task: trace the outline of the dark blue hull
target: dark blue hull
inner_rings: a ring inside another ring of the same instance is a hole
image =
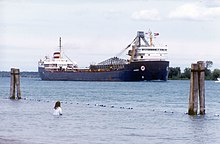
[[[38,68],[39,74],[42,80],[52,80],[73,81],[144,81],[159,80],[166,81],[168,77],[168,73],[169,61],[144,61],[142,62],[133,62],[129,64],[124,65],[123,69],[107,71],[102,71],[98,72],[98,71],[94,72],[86,71],[77,72],[69,71],[47,71],[43,68],[40,67]]]

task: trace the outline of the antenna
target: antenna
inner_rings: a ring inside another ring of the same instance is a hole
[[[61,59],[62,58],[61,53],[62,55],[62,50],[61,46],[62,48],[61,43],[61,38],[60,36],[59,43],[60,55]]]

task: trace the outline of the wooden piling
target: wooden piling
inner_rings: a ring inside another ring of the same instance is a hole
[[[11,68],[11,76],[10,89],[10,99],[15,99],[15,83],[14,70],[15,69]]]
[[[200,61],[195,64],[191,64],[191,70],[190,87],[189,105],[188,114],[191,115],[197,115],[198,107],[198,99],[199,97],[199,101],[200,113],[201,115],[205,114],[205,93],[204,82],[205,72],[204,74],[205,67],[205,63],[202,61]]]
[[[199,82],[199,95],[200,111],[200,115],[204,115],[205,113],[205,82],[204,84],[205,76],[205,63],[202,61],[198,61],[200,62],[197,62],[199,70],[199,80],[198,78]]]
[[[190,92],[189,103],[189,107],[188,114],[191,115],[195,115],[197,114],[198,104],[198,73],[195,71],[198,71],[198,65],[196,64],[191,64],[191,71],[190,86]]]
[[[16,89],[17,91],[17,99],[21,99],[20,83],[20,71],[19,69],[11,68],[11,76],[10,91],[10,99],[16,99],[15,94]]]

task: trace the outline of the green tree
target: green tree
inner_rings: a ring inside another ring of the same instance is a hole
[[[214,69],[212,73],[212,80],[215,80],[220,77],[220,69]]]
[[[180,67],[177,67],[173,68],[175,67],[170,67],[169,69],[169,73],[168,78],[175,79],[176,79],[180,78],[181,72]]]
[[[211,61],[206,61],[205,64],[205,79],[208,80],[212,79],[212,73],[210,69],[208,68],[211,68],[213,64],[213,62]]]
[[[188,79],[190,79],[191,73],[191,68],[185,68],[183,74],[182,72],[181,78]]]
[[[210,69],[206,68],[205,69],[205,79],[208,80],[212,79],[212,73]]]
[[[212,61],[206,61],[205,64],[207,66],[205,66],[207,69],[212,67],[213,63]]]

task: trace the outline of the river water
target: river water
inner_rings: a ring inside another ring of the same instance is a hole
[[[220,84],[213,81],[205,81],[206,106],[206,116],[189,116],[186,114],[188,107],[189,89],[190,85],[189,81],[179,81],[175,80],[164,82],[86,82],[64,81],[43,81],[33,78],[21,78],[21,86],[22,100],[12,100],[8,99],[10,92],[10,78],[0,78],[0,143],[13,144],[47,144],[52,143],[56,144],[60,143],[67,144],[135,144],[151,143],[156,144],[161,143],[165,144],[176,143],[186,144],[215,143],[220,143]],[[53,109],[54,105],[57,100],[62,101],[61,105],[63,112],[63,116],[53,116]]]

